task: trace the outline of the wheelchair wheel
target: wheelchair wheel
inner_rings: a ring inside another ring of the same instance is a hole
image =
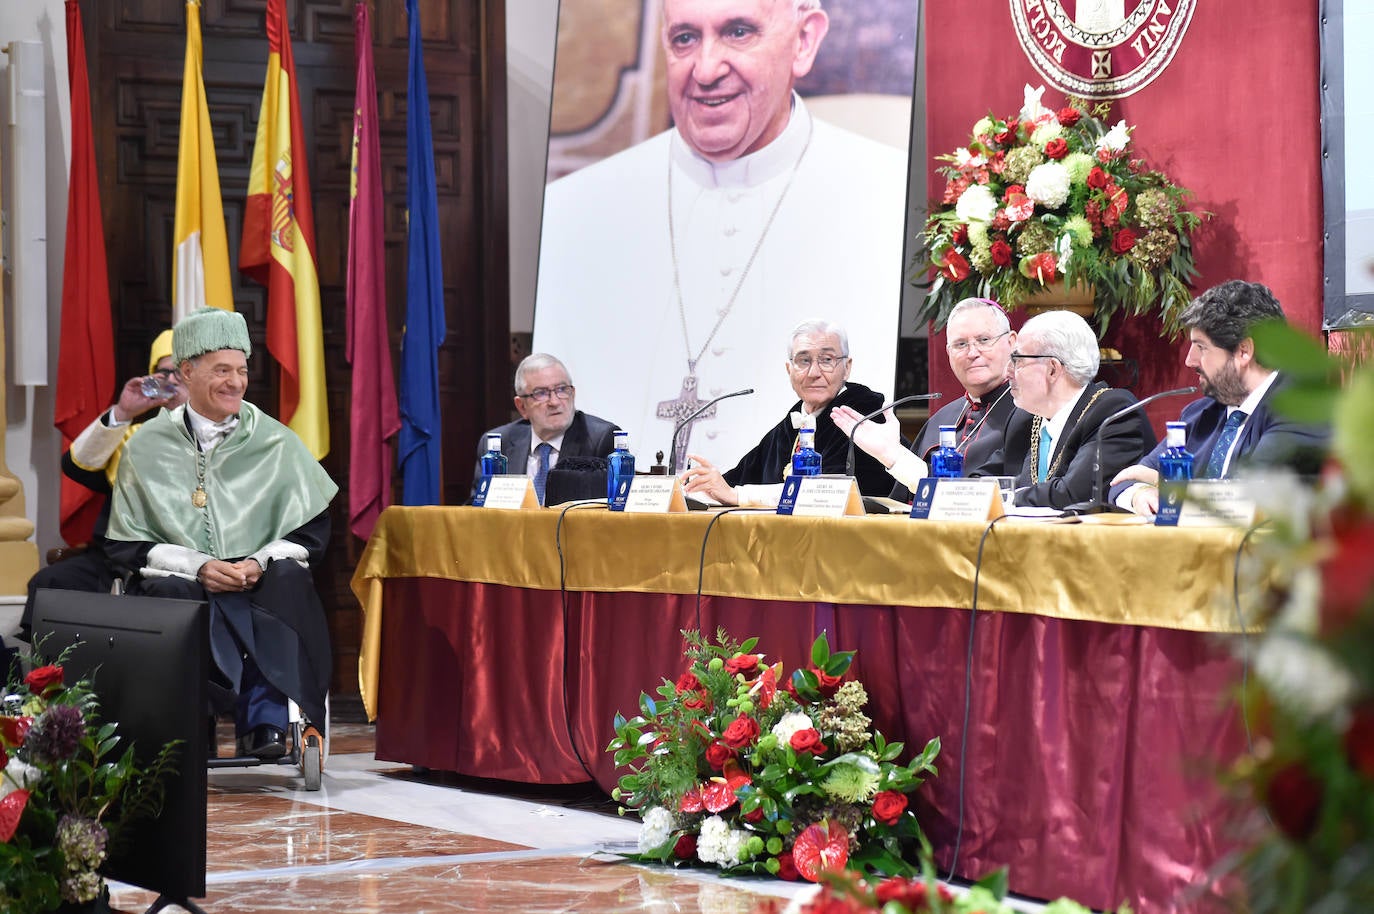
[[[321,787],[324,758],[323,738],[317,729],[308,725],[303,728],[301,739],[300,762],[305,791],[318,791]]]

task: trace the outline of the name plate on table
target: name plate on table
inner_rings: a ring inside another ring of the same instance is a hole
[[[680,513],[688,510],[678,477],[659,475],[634,476],[632,481],[622,482],[622,488],[627,490],[622,497],[619,491],[611,504],[611,510],[629,513]]]
[[[540,507],[531,479],[523,475],[506,474],[480,479],[473,501],[474,506],[491,508],[518,509]]]
[[[838,517],[864,514],[865,510],[854,478],[840,475],[799,476],[790,475],[786,478],[776,512],[780,515]]]
[[[949,521],[990,521],[1005,513],[999,481],[993,477],[967,478],[942,478],[928,477],[919,481],[914,494],[910,518]]]
[[[1178,514],[1177,526],[1232,526],[1249,529],[1255,522],[1257,515],[1256,505],[1244,481],[1231,479],[1206,479],[1188,481],[1186,493]]]

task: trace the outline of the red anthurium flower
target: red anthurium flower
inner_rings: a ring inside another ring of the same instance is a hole
[[[679,805],[679,811],[686,813],[697,813],[702,811],[705,807],[700,784],[688,790],[683,796]]]
[[[808,881],[816,882],[822,872],[843,870],[848,860],[849,834],[838,822],[830,821],[809,826],[798,835],[793,848],[793,861],[799,874]]]
[[[737,760],[732,758],[723,765],[722,776],[733,790],[752,783],[752,778],[744,772]]]
[[[713,777],[702,792],[703,804],[707,810],[713,813],[719,813],[731,807],[736,801],[734,789],[726,780]]]
[[[755,696],[756,702],[760,708],[765,710],[769,708],[775,699],[777,688],[777,672],[780,668],[780,664],[773,667],[765,667],[759,678],[751,689],[751,693]]]
[[[0,717],[0,739],[6,747],[15,748],[21,746],[33,722],[33,717]]]
[[[970,275],[971,269],[968,260],[951,246],[945,252],[942,258],[939,271],[944,277],[953,281],[961,281]]]
[[[0,800],[0,843],[7,842],[12,838],[16,830],[30,794],[28,790],[20,789],[11,792]]]

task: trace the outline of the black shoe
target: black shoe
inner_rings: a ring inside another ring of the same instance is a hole
[[[281,758],[286,754],[285,732],[271,725],[261,725],[256,727],[248,734],[239,738],[239,746],[240,754],[266,760]]]

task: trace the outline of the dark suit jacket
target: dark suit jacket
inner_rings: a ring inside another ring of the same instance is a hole
[[[989,411],[968,446],[964,450],[964,476],[1002,475],[1015,476],[1020,473],[1028,448],[1032,417],[1029,413],[1016,407],[1005,382],[982,398]],[[939,445],[939,425],[962,425],[968,402],[962,397],[942,407],[927,420],[912,447],[913,452],[928,461],[930,453]],[[912,497],[908,489],[899,483],[892,490],[890,498],[910,502]]]
[[[1281,376],[1275,380],[1243,427],[1233,450],[1227,476],[1244,467],[1288,466],[1303,474],[1316,475],[1328,449],[1330,430],[1326,427],[1303,424],[1275,415],[1271,407],[1272,396],[1284,387],[1284,380]],[[1227,406],[1210,397],[1203,397],[1184,406],[1180,418],[1186,425],[1185,448],[1194,455],[1194,477],[1202,477],[1227,419]],[[1151,469],[1158,470],[1159,460],[1166,443],[1162,442],[1138,462]],[[1111,489],[1113,501],[1130,483],[1124,483]]]
[[[1016,505],[1062,508],[1091,499],[1095,485],[1093,468],[1099,428],[1108,416],[1136,402],[1136,398],[1128,390],[1109,388],[1104,382],[1096,382],[1085,389],[1075,404],[1050,456],[1051,467],[1062,452],[1056,475],[1040,483],[1033,483],[1031,476],[1031,463],[1034,456],[1028,451],[1017,484]],[[1101,474],[1104,497],[1105,487],[1120,470],[1135,463],[1155,445],[1157,439],[1147,418],[1142,410],[1111,424],[1101,438]],[[1084,408],[1099,390],[1105,391],[1089,406]]]
[[[618,426],[608,421],[578,410],[564,435],[559,454],[559,461],[569,457],[606,457],[614,448],[613,433]],[[470,501],[481,478],[481,455],[486,452],[486,437],[490,434],[500,434],[502,443],[502,453],[508,458],[510,473],[524,473],[531,450],[532,429],[528,420],[520,419],[490,430],[482,435],[479,439]]]
[[[783,466],[789,466],[797,433],[791,422],[791,412],[801,410],[801,403],[798,399],[791,409],[735,467],[722,475],[729,485],[780,483],[784,481]],[[831,410],[838,406],[849,406],[864,416],[882,407],[884,400],[881,394],[851,380],[817,417],[815,447],[822,457],[822,472],[828,474],[844,474],[846,467],[849,439],[830,419]],[[860,449],[855,450],[855,475],[863,495],[884,495],[890,490],[891,478],[879,462]],[[880,416],[870,421],[886,421]]]

